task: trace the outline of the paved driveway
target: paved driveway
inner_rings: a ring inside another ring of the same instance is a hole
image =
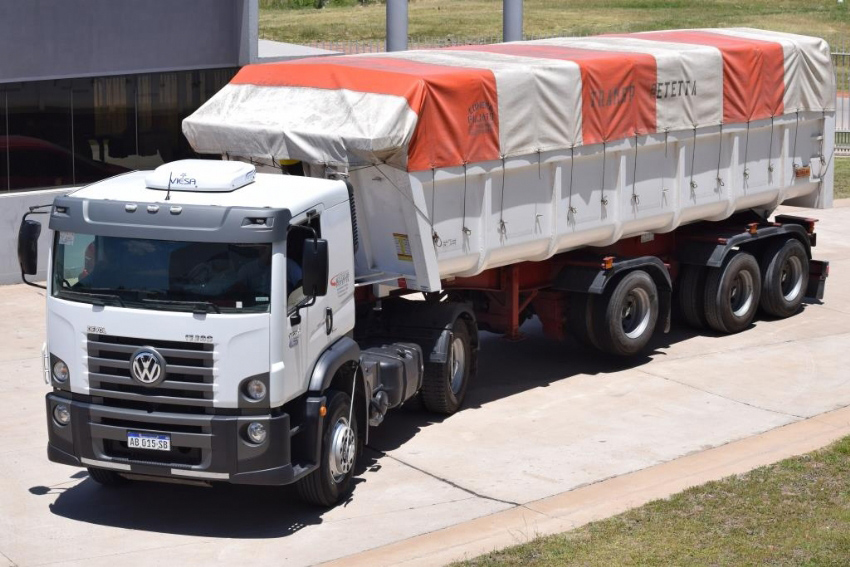
[[[0,287],[0,548],[0,565],[77,564],[81,565],[190,564],[225,563],[307,565],[340,558],[501,511],[768,430],[850,404],[850,374],[844,367],[850,343],[850,202],[839,202],[836,209],[809,213],[821,219],[816,257],[832,261],[825,303],[806,305],[804,312],[786,321],[760,321],[739,336],[698,335],[680,326],[657,338],[652,355],[620,365],[583,352],[577,346],[546,340],[533,322],[522,328],[528,339],[514,344],[488,334],[483,338],[480,373],[462,413],[440,421],[425,413],[398,411],[374,432],[353,497],[346,504],[325,512],[300,505],[287,489],[221,486],[213,488],[137,483],[126,489],[106,490],[91,482],[84,471],[47,462],[45,454],[46,435],[39,353],[44,330],[43,294],[25,286]]]

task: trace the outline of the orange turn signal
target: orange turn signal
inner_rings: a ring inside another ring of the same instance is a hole
[[[321,406],[319,412],[320,417],[325,417],[327,413],[327,409],[326,406]]]

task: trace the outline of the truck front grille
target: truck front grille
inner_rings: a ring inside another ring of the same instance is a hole
[[[87,344],[90,395],[103,398],[103,404],[107,406],[126,407],[154,410],[163,405],[167,411],[180,411],[180,406],[193,413],[213,407],[214,393],[214,345],[208,344],[89,334]],[[131,377],[130,368],[132,354],[141,347],[152,347],[162,355],[166,363],[166,376],[156,387],[149,387],[138,383]]]

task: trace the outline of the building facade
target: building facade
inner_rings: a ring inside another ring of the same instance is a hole
[[[130,170],[153,167],[170,160],[195,156],[181,133],[181,121],[230,80],[240,66],[258,60],[258,0],[0,0],[0,124],[0,283],[20,283],[16,246],[18,225],[29,206],[50,203],[54,196],[75,187]],[[44,276],[50,234],[44,227],[40,244],[40,277]]]
[[[195,156],[181,134],[181,121],[230,80],[240,66],[257,59],[257,0],[156,0],[134,1],[94,0],[0,0],[0,52],[8,55],[0,59],[0,193],[80,185],[129,170],[154,167],[165,161]]]

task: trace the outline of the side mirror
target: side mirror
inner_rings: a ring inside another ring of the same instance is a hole
[[[24,218],[21,223],[18,236],[18,259],[21,270],[22,276],[29,275],[35,275],[37,272],[38,250],[38,241],[41,231],[41,223],[34,220]]]
[[[304,241],[304,245],[302,259],[302,283],[305,296],[312,296],[317,297],[326,295],[327,291],[329,276],[329,266],[328,243],[326,239],[309,238]]]

